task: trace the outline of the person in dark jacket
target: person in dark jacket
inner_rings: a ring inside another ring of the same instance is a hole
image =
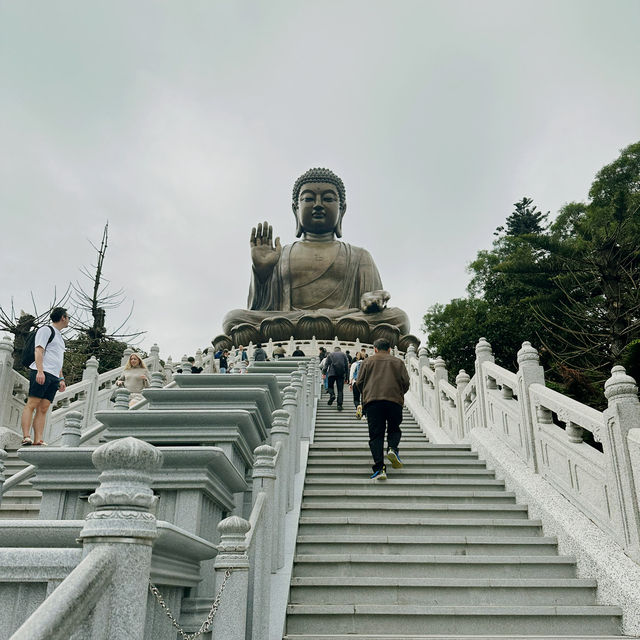
[[[263,348],[261,343],[257,343],[256,348],[254,351],[254,361],[258,362],[259,361],[267,361],[268,357],[266,352]]]
[[[296,347],[293,353],[292,354],[293,357],[301,357],[305,356],[305,353],[301,350],[299,345],[296,345]]]
[[[362,404],[367,417],[370,438],[369,444],[373,459],[371,479],[386,480],[386,466],[384,462],[384,451],[385,431],[387,438],[387,449],[386,458],[394,468],[401,468],[403,464],[399,455],[399,445],[402,433],[400,427],[404,402],[404,397],[410,386],[408,374],[404,362],[390,354],[390,343],[382,338],[374,342],[375,355],[364,360],[360,367],[356,383],[362,393]]]
[[[334,383],[337,388],[337,407],[338,411],[342,411],[343,407],[343,392],[344,382],[348,379],[349,369],[348,361],[346,355],[341,351],[340,347],[335,347],[334,351],[327,356],[325,362],[323,369],[323,373],[327,376],[329,396],[328,405],[332,405],[336,399],[336,395],[334,391]]]

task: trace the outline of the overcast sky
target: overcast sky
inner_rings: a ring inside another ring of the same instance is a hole
[[[95,260],[90,241],[98,243],[107,219],[111,236],[104,270],[114,289],[124,288],[129,302],[136,302],[130,327],[148,331],[141,346],[159,343],[162,355],[177,358],[210,344],[228,310],[246,306],[251,267],[248,241],[252,225],[267,219],[285,244],[295,239],[290,190],[296,177],[314,165],[332,168],[346,183],[348,208],[343,225],[343,239],[372,252],[393,305],[407,310],[417,336],[427,307],[464,295],[469,278],[465,268],[479,249],[490,248],[494,232],[524,195],[554,215],[565,202],[585,199],[595,173],[624,147],[640,139],[640,4],[639,0],[431,1],[178,1],[0,1],[0,304],[30,310],[30,290],[43,306]],[[123,314],[106,316],[112,326]]]

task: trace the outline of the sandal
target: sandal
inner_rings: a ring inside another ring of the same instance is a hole
[[[47,446],[47,443],[41,440],[34,443],[33,442],[33,446]]]
[[[33,443],[32,439],[28,436],[24,436],[21,443],[21,446],[28,446],[33,444]]]

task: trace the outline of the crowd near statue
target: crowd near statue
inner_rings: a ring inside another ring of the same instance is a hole
[[[231,310],[224,318],[223,326],[225,334],[213,340],[216,345],[288,340],[292,336],[297,339],[332,339],[337,336],[339,340],[369,342],[381,337],[404,350],[410,344],[420,344],[416,337],[409,335],[409,319],[401,309],[386,306],[391,295],[383,288],[378,270],[369,252],[341,240],[343,219],[347,208],[345,187],[342,180],[329,169],[313,168],[299,177],[293,186],[292,207],[296,222],[296,237],[300,239],[282,248],[279,237],[274,238],[272,226],[266,221],[253,228],[250,237],[252,272],[247,309]]]

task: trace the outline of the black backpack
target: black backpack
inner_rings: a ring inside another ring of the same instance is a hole
[[[35,362],[35,340],[38,329],[35,329],[30,332],[25,342],[21,357],[21,364],[25,367],[29,368],[31,364]],[[47,346],[53,339],[55,335],[55,331],[53,327],[49,326],[51,334],[47,342]]]

